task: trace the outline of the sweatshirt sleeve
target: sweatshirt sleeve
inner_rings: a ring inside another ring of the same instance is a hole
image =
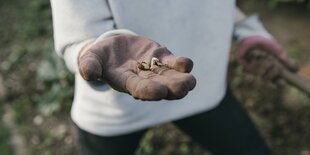
[[[251,36],[255,36],[257,35],[272,39],[273,37],[265,28],[259,18],[257,14],[253,14],[240,21],[236,23],[235,22],[234,32],[234,36],[239,42],[243,40],[243,39]]]
[[[77,61],[80,50],[87,44],[94,41],[103,33],[108,32],[114,29],[114,23],[112,15],[107,1],[105,0],[51,0],[52,12],[53,18],[54,40],[55,49],[58,55],[62,57],[70,71],[74,73],[78,72],[78,65]]]

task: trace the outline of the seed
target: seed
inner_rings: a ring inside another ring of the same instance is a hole
[[[150,69],[149,65],[145,62],[141,62],[140,64],[138,61],[138,68],[142,70],[150,70]]]
[[[162,66],[162,63],[160,63],[159,59],[155,57],[154,56],[151,60],[151,64],[150,69],[154,69],[154,68]]]
[[[170,68],[165,64],[161,63],[158,58],[154,57],[151,59],[151,63],[149,64],[145,62],[144,62],[139,63],[138,61],[138,68],[145,71],[146,70],[152,70],[156,68],[166,66],[164,67]]]

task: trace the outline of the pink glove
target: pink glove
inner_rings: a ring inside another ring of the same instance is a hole
[[[284,50],[284,49],[276,40],[260,36],[252,36],[244,38],[241,42],[240,42],[237,55],[237,61],[243,66],[245,70],[256,75],[260,76],[265,80],[274,80],[278,78],[280,74],[282,69],[277,65],[274,64],[276,63],[268,63],[268,55],[270,54],[274,56],[286,67],[290,70],[295,71],[298,69],[298,68],[295,62],[288,58],[287,54]],[[253,51],[257,51],[255,50],[261,51],[260,58],[249,61],[246,58],[249,52]]]

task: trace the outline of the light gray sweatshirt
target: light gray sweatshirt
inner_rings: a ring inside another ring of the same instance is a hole
[[[217,106],[224,95],[226,88],[226,76],[230,46],[234,28],[235,0],[51,0],[53,14],[54,34],[56,52],[63,57],[68,67],[75,75],[75,93],[71,113],[73,121],[81,128],[94,134],[105,136],[111,136],[124,134],[165,122],[180,119],[201,112],[209,110]],[[176,55],[188,57],[192,59],[194,63],[194,67],[192,73],[197,79],[197,87],[181,100],[169,101],[164,100],[155,102],[134,100],[129,94],[117,92],[105,84],[95,85],[83,80],[78,72],[77,57],[80,50],[87,42],[96,40],[99,36],[104,35],[99,39],[104,39],[110,33],[118,29],[127,29],[121,32],[117,31],[115,33],[129,33],[133,32],[139,35],[147,37],[165,46]],[[252,29],[247,29],[245,25],[244,30],[240,31],[238,37],[253,35]],[[257,21],[256,16],[249,20]]]

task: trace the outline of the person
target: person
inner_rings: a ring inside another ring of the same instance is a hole
[[[71,111],[71,117],[77,128],[79,140],[80,154],[89,155],[105,154],[112,155],[134,154],[142,136],[152,126],[167,122],[172,122],[183,131],[204,147],[216,155],[234,154],[239,155],[269,155],[270,151],[249,117],[227,85],[227,73],[229,52],[233,36],[238,40],[239,44],[237,59],[245,69],[268,80],[276,80],[279,74],[279,68],[272,65],[261,64],[256,61],[247,62],[245,57],[250,51],[258,49],[276,56],[288,66],[292,65],[281,45],[267,32],[256,15],[246,17],[238,8],[233,0],[229,1],[219,1],[201,0],[193,1],[181,0],[177,1],[133,0],[128,1],[118,0],[51,0],[55,45],[55,50],[64,60],[67,66],[75,75],[75,90],[74,99]]]

